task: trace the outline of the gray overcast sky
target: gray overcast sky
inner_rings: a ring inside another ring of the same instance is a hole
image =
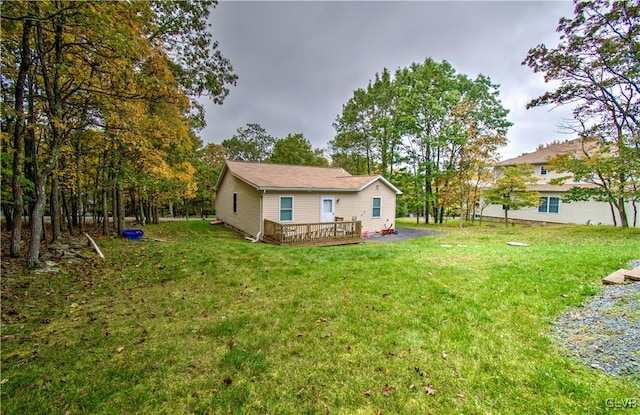
[[[355,89],[362,88],[386,67],[392,72],[429,57],[437,61],[448,60],[457,71],[473,78],[481,73],[500,85],[500,95],[504,106],[510,110],[509,118],[514,124],[508,134],[509,144],[500,150],[504,159],[535,150],[537,144],[574,138],[559,132],[558,124],[570,115],[570,109],[545,107],[528,110],[524,107],[528,101],[551,89],[544,81],[542,75],[521,64],[529,49],[542,42],[551,47],[557,44],[558,36],[555,31],[559,17],[573,17],[573,4],[569,1],[465,1],[376,2],[300,1],[221,1],[212,12],[211,20],[213,33],[223,55],[230,60],[239,79],[222,106],[204,101],[207,126],[201,133],[203,141],[218,143],[233,136],[238,128],[250,123],[258,123],[273,137],[283,137],[291,133],[302,133],[316,147],[325,148],[335,133],[332,124]]]

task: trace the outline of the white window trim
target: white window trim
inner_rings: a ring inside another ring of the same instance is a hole
[[[547,214],[559,214],[560,212],[561,198],[556,196],[541,196],[541,199],[545,199],[547,201],[546,202],[540,205],[538,209],[538,213]],[[557,204],[557,212],[554,212],[550,211],[551,205],[551,199],[553,198],[557,199],[558,203]],[[546,206],[546,210],[540,211],[539,208],[543,206],[544,205]]]
[[[373,196],[371,202],[372,211],[371,212],[371,218],[374,219],[378,219],[382,218],[382,197],[380,196]],[[379,209],[379,216],[374,216],[374,212],[375,208],[374,203],[375,199],[379,199],[380,200]]]
[[[290,195],[280,195],[279,197],[279,201],[278,218],[279,222],[288,223],[294,222],[294,218],[295,204],[294,196]],[[282,209],[282,199],[285,198],[290,198],[291,200],[291,220],[282,220],[282,215],[281,217]]]

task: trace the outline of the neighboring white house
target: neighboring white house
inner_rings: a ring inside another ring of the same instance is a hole
[[[252,237],[259,239],[263,238],[265,220],[288,225],[335,222],[336,220],[353,221],[360,221],[362,232],[376,232],[393,225],[396,211],[396,196],[402,192],[380,175],[353,176],[341,168],[287,165],[227,161],[216,183],[216,215],[218,219]]]
[[[534,176],[538,181],[537,185],[530,186],[528,190],[535,190],[541,194],[541,202],[539,206],[510,210],[508,215],[510,219],[544,222],[561,223],[614,225],[610,203],[591,200],[582,202],[563,202],[562,198],[573,187],[597,187],[592,183],[584,183],[568,180],[562,185],[551,185],[549,180],[562,176],[567,176],[567,173],[558,173],[552,170],[548,164],[548,160],[559,154],[569,153],[583,156],[584,150],[591,151],[598,145],[592,142],[583,142],[580,138],[568,141],[548,144],[531,153],[526,153],[520,156],[499,162],[494,168],[495,180],[501,176],[503,167],[526,163],[534,166]],[[502,205],[488,205],[483,212],[484,217],[504,218],[504,213]],[[633,223],[633,207],[629,201],[626,206],[629,223]]]

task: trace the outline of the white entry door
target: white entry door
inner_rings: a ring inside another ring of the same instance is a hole
[[[335,198],[332,196],[321,196],[320,217],[320,222],[333,222],[335,215]]]

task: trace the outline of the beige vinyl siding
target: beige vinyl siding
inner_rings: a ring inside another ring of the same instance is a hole
[[[320,222],[320,206],[322,197],[333,197],[335,201],[335,216],[343,217],[346,222],[353,219],[362,221],[362,230],[372,232],[379,231],[386,226],[395,225],[396,193],[381,181],[377,180],[361,191],[357,192],[286,192],[267,191],[263,198],[263,212],[264,218],[272,221],[279,222],[280,196],[293,196],[293,223],[313,223]],[[372,218],[373,196],[381,197],[381,218]]]
[[[232,174],[226,173],[217,193],[216,208],[217,218],[234,227],[254,237],[260,232],[260,200],[261,192],[243,182],[236,178]],[[233,213],[233,194],[237,192],[237,212]]]
[[[394,191],[388,187],[381,181],[377,180],[357,194],[350,195],[343,205],[343,197],[337,204],[337,216],[345,216],[345,220],[350,220],[353,216],[362,222],[362,231],[376,232],[392,225],[395,227],[396,196]],[[381,218],[372,218],[373,210],[373,197],[381,197]],[[344,210],[344,215],[339,214]]]
[[[280,197],[283,196],[293,197],[293,223],[314,223],[319,222],[320,212],[320,194],[316,193],[302,192],[281,192],[267,191],[263,198],[263,210],[264,218],[276,222],[280,222]]]

